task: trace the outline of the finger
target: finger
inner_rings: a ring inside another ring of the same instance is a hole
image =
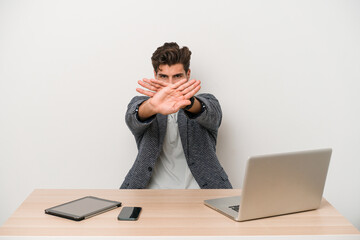
[[[191,80],[181,85],[176,89],[180,91],[181,91],[187,88],[197,82],[195,81],[197,80],[192,79],[194,80]]]
[[[161,85],[152,81],[155,79],[145,79],[144,81],[149,84],[155,87],[159,88],[163,88],[164,86]]]
[[[199,86],[200,86],[200,81],[198,81],[196,82],[187,88],[182,91],[181,92],[182,95],[184,96],[192,91]]]
[[[156,84],[151,81],[153,79],[150,79],[144,78],[143,81],[144,82],[154,87],[158,87],[156,88],[162,87],[160,85]]]
[[[150,79],[151,82],[155,84],[157,84],[163,87],[167,87],[169,84],[170,83],[166,83],[166,82],[155,79]]]
[[[149,83],[144,83],[144,82],[139,80],[138,83],[139,85],[149,90],[157,92],[156,91],[159,89],[155,87],[148,84]]]
[[[153,91],[157,91],[159,89],[145,82],[139,80],[138,83],[140,85],[145,88]]]
[[[173,84],[171,84],[171,88],[176,89],[183,84],[187,82],[187,79],[184,79],[180,80],[177,82]]]
[[[191,104],[191,101],[189,100],[180,100],[182,101],[178,101],[175,105],[174,107],[178,109],[183,108]]]
[[[194,80],[192,84],[188,85],[190,84],[185,84],[180,87],[179,88],[179,89],[183,87],[185,88],[180,92],[184,95],[188,93],[194,89],[202,83],[198,80]]]
[[[152,97],[156,94],[154,92],[148,91],[140,88],[136,88],[136,91],[140,93],[141,94],[151,97]]]
[[[195,95],[201,88],[201,87],[199,84],[197,87],[188,93],[183,96],[187,99],[189,99]]]

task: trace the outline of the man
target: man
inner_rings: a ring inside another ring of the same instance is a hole
[[[224,188],[232,188],[226,173],[220,164],[216,155],[216,142],[218,130],[221,122],[222,114],[218,100],[212,94],[201,94],[195,95],[200,89],[200,80],[190,80],[190,61],[191,51],[186,47],[181,48],[175,43],[166,43],[154,52],[152,58],[155,79],[145,79],[137,82],[145,89],[139,88],[135,89],[144,96],[136,96],[129,103],[125,118],[128,126],[135,138],[138,149],[138,154],[134,163],[121,186],[122,189],[141,189],[145,188],[156,189],[175,189]]]

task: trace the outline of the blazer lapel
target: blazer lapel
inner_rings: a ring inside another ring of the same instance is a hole
[[[167,115],[157,114],[157,118],[159,129],[159,144],[161,150],[163,145],[165,134],[166,134],[167,124]]]
[[[187,118],[183,110],[180,110],[178,114],[178,126],[181,140],[184,152],[186,158],[187,160],[189,155],[188,153],[189,147],[188,149],[187,132]]]

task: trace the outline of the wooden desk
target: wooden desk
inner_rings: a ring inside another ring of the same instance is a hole
[[[317,210],[245,222],[236,222],[209,208],[203,204],[203,200],[219,197],[240,195],[241,191],[237,189],[229,190],[54,190],[36,189],[30,195],[4,224],[0,229],[0,237],[11,236],[112,236],[129,238],[131,236],[167,236],[173,239],[177,236],[195,238],[199,236],[223,236],[235,239],[247,236],[269,236],[292,236],[296,235],[320,237],[334,235],[336,240],[342,237],[346,239],[360,239],[360,232],[333,207],[323,198],[321,207]],[[45,214],[44,209],[81,197],[90,195],[122,202],[122,206],[137,206],[144,207],[139,220],[134,222],[117,220],[117,216],[121,208],[116,209],[83,221],[77,222]]]

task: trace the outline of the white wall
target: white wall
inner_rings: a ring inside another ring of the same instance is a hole
[[[21,1],[1,0],[0,6],[0,225],[4,222],[30,193],[36,188],[119,188],[137,153],[135,143],[124,122],[124,115],[127,103],[135,93],[137,79],[152,77],[151,53],[166,41],[176,41],[181,45],[189,46],[193,53],[191,65],[192,77],[202,80],[202,92],[214,93],[221,102],[224,116],[218,139],[218,155],[234,186],[241,187],[246,160],[250,155],[328,147],[334,148],[324,196],[359,229],[360,227],[360,155],[359,151],[360,143],[360,1],[208,1],[149,1]]]

